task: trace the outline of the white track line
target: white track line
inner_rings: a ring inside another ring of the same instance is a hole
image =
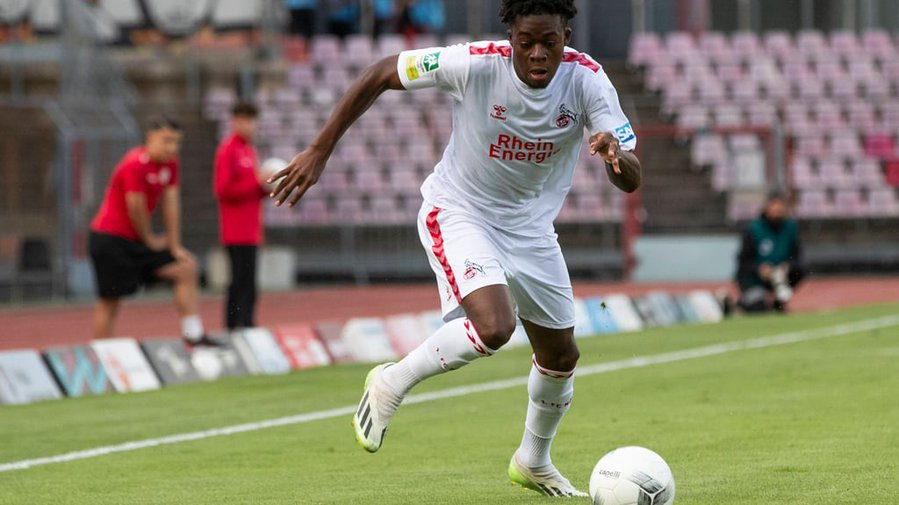
[[[899,315],[895,315],[809,330],[786,333],[746,340],[711,345],[671,352],[579,367],[577,373],[579,377],[718,355],[744,350],[757,349],[837,336],[847,335],[864,331],[899,326]],[[351,415],[357,409],[356,404],[338,408],[226,427],[100,447],[53,456],[0,464],[0,472],[26,469],[38,466],[87,459],[106,455],[210,438]],[[527,376],[510,379],[495,381],[409,396],[404,400],[406,404],[420,403],[527,385]]]

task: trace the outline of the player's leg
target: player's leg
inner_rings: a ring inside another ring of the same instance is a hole
[[[419,382],[438,374],[457,369],[476,359],[489,356],[507,342],[515,328],[516,318],[512,298],[505,283],[505,274],[496,257],[493,245],[488,237],[489,231],[464,214],[447,212],[438,218],[439,210],[423,210],[420,220],[420,233],[441,291],[446,323],[423,343],[396,364],[381,365],[370,372],[363,397],[353,421],[358,442],[371,453],[380,448],[388,424],[406,393]]]
[[[528,383],[529,398],[524,432],[520,446],[513,455],[509,468],[509,477],[516,483],[550,496],[586,496],[567,480],[555,467],[550,456],[551,447],[561,421],[570,407],[574,391],[574,372],[580,355],[574,337],[574,305],[573,294],[566,264],[554,236],[541,241],[522,242],[512,239],[504,247],[508,252],[506,261],[512,273],[509,286],[518,307],[520,316],[534,352]]]
[[[218,343],[207,336],[202,320],[199,314],[199,271],[196,259],[191,255],[179,259],[175,258],[167,251],[149,253],[146,262],[151,273],[157,278],[171,282],[174,290],[174,301],[178,312],[181,318],[182,336],[188,343],[196,345],[218,345]]]
[[[226,307],[226,328],[231,329],[246,327],[254,326],[253,314],[256,297],[256,246],[247,245],[227,246],[231,269],[231,280],[228,289]]]
[[[93,339],[113,338],[114,334],[114,323],[120,307],[120,299],[116,298],[104,298],[100,297],[96,303],[93,318]]]

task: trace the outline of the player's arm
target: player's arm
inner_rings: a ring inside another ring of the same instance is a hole
[[[614,134],[610,132],[600,132],[589,139],[591,151],[591,155],[600,155],[604,161],[609,179],[613,184],[624,192],[631,193],[640,187],[642,180],[642,171],[640,161],[633,152],[621,150],[620,143]]]
[[[385,58],[368,67],[356,80],[337,104],[333,112],[317,136],[308,148],[293,158],[288,166],[271,177],[268,182],[280,180],[271,195],[279,206],[289,199],[289,205],[294,206],[308,189],[317,182],[338,141],[346,131],[372,104],[380,94],[389,89],[400,90],[404,89],[397,71],[397,63],[398,55]]]
[[[181,243],[181,233],[180,190],[178,186],[169,186],[164,191],[162,197],[162,209],[163,221],[166,233],[166,241],[169,249],[174,257],[179,259],[190,254],[183,247]]]
[[[135,191],[130,191],[125,194],[126,205],[129,217],[138,236],[142,243],[151,249],[156,250],[163,250],[166,246],[166,242],[164,238],[154,234],[152,230],[152,226],[150,214],[147,207],[146,196],[143,192]]]

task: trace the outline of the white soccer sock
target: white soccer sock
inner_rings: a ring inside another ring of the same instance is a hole
[[[195,315],[186,316],[181,319],[182,335],[189,341],[199,341],[205,333],[204,325],[200,316],[195,314]]]
[[[418,383],[432,376],[457,369],[478,358],[492,355],[495,351],[485,345],[478,335],[472,323],[466,318],[458,318],[445,324],[430,337],[395,365],[386,368],[383,373],[383,378],[402,396]]]
[[[524,433],[518,452],[519,459],[524,465],[533,468],[551,464],[550,452],[552,443],[562,419],[569,409],[574,394],[574,370],[567,372],[558,372],[543,368],[534,360],[528,381],[529,400]]]

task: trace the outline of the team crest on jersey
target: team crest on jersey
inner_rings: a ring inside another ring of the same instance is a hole
[[[493,110],[490,114],[490,117],[498,120],[505,121],[508,119],[505,115],[508,109],[504,106],[497,104],[493,104]]]
[[[168,184],[171,179],[172,175],[170,169],[166,168],[162,168],[158,173],[149,173],[146,175],[146,179],[149,184],[154,184],[164,185]]]
[[[563,128],[567,127],[573,123],[577,124],[577,114],[573,111],[567,108],[563,102],[559,109],[559,115],[556,119],[555,123],[558,128]]]
[[[479,274],[483,275],[485,273],[483,266],[470,260],[466,260],[464,264],[465,268],[464,275],[465,280],[470,280]]]
[[[411,81],[418,79],[423,75],[437,70],[440,66],[440,51],[431,53],[409,56],[406,60],[406,71],[408,79]]]

